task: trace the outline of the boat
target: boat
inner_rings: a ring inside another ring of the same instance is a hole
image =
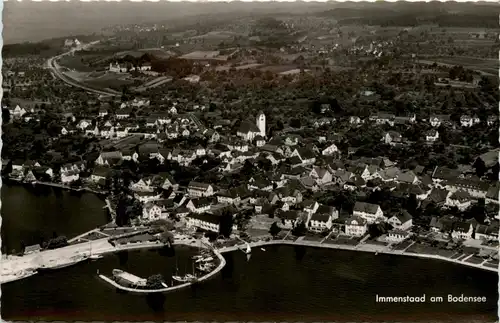
[[[93,261],[103,258],[103,256],[98,254],[92,254],[92,241],[89,241],[90,249],[89,258],[92,262]]]
[[[266,249],[264,248],[259,248],[263,251],[266,251]]]
[[[203,263],[205,264],[200,264],[200,265],[196,267],[196,269],[202,272],[209,272],[213,269],[214,265],[211,263]]]
[[[214,258],[212,257],[207,257],[205,258],[201,258],[195,261],[196,263],[205,262],[209,262],[214,260]]]
[[[168,285],[166,284],[167,283],[161,282],[162,286],[166,288],[168,288]]]
[[[249,244],[247,242],[247,247],[245,251],[246,254],[250,254],[251,252],[251,248]]]
[[[39,268],[38,267],[38,271],[42,273],[43,272],[52,271],[56,270],[61,269],[75,265],[81,261],[74,261],[76,262],[71,262],[63,263],[52,266],[50,266],[44,265]]]

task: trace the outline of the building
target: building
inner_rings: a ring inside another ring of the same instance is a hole
[[[256,124],[260,132],[260,136],[264,138],[266,137],[266,119],[265,115],[261,110],[257,115],[256,120]]]
[[[189,184],[187,191],[190,197],[206,197],[214,195],[214,189],[211,184],[201,183],[192,181]]]
[[[201,213],[205,212],[209,210],[211,206],[211,200],[207,198],[201,197],[203,198],[192,199],[186,204],[186,208],[187,208],[192,212],[197,213]]]
[[[345,234],[349,236],[360,237],[365,235],[367,231],[367,221],[364,219],[360,217],[356,216],[353,216],[346,220],[345,225]]]
[[[255,139],[257,136],[261,136],[261,131],[257,125],[245,120],[241,124],[239,129],[237,132],[237,136],[238,136],[247,141],[251,141]]]
[[[143,219],[145,219],[151,221],[157,220],[161,218],[162,216],[162,209],[158,205],[151,203],[146,203],[143,208]]]
[[[299,218],[299,215],[297,211],[285,211],[278,214],[278,218],[281,219],[281,225],[286,229],[291,229],[296,225]]]
[[[119,151],[113,151],[111,152],[102,152],[96,160],[95,163],[98,165],[103,165],[110,166],[118,164],[123,158],[121,152]]]
[[[439,134],[437,130],[433,129],[434,130],[429,130],[426,134],[426,141],[429,142],[435,142],[439,138]]]
[[[353,211],[353,216],[360,217],[366,220],[369,224],[374,223],[380,221],[385,221],[388,219],[384,215],[379,205],[362,202],[356,202]]]
[[[331,230],[332,226],[332,222],[333,220],[331,215],[317,213],[312,215],[309,221],[308,226],[309,230],[313,231],[314,232],[322,232]]]
[[[192,213],[186,216],[187,223],[186,223],[188,227],[193,227],[208,231],[219,233],[220,231],[220,227],[221,217],[217,215],[206,213]],[[233,225],[233,230],[237,230],[237,226]]]
[[[473,227],[471,223],[460,222],[456,222],[452,232],[451,235],[453,239],[462,239],[466,240],[472,238],[473,231]]]
[[[399,243],[403,241],[409,237],[410,236],[410,232],[397,229],[396,229],[388,232],[386,239],[387,242],[395,243]]]
[[[399,230],[401,231],[405,231],[411,228],[412,226],[412,216],[405,210],[404,210],[399,213],[389,218],[387,222],[391,224],[394,228]]]

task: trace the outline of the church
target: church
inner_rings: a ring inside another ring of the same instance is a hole
[[[264,138],[266,137],[266,118],[263,112],[259,112],[257,115],[255,124],[251,122],[246,120],[242,122],[238,131],[237,130],[237,135],[247,141],[253,141],[255,137],[260,136]]]

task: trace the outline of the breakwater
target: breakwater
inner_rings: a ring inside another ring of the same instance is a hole
[[[216,269],[205,275],[197,279],[196,282],[189,282],[174,286],[158,289],[141,289],[126,287],[119,284],[113,280],[106,276],[101,274],[99,277],[106,282],[116,288],[127,292],[140,294],[161,293],[166,293],[176,291],[207,280],[211,278],[217,274],[223,269],[226,264],[226,261],[220,252],[216,249],[212,249],[215,254],[219,260],[219,264]]]

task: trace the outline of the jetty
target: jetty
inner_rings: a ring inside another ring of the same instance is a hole
[[[120,290],[132,293],[140,294],[161,293],[166,293],[176,291],[207,280],[213,277],[219,273],[226,264],[225,260],[221,253],[210,245],[207,245],[215,254],[219,260],[219,264],[216,269],[206,275],[200,277],[194,282],[187,282],[179,285],[157,289],[141,289],[126,287],[119,284],[112,279],[104,275],[100,274],[99,278],[116,288]]]

